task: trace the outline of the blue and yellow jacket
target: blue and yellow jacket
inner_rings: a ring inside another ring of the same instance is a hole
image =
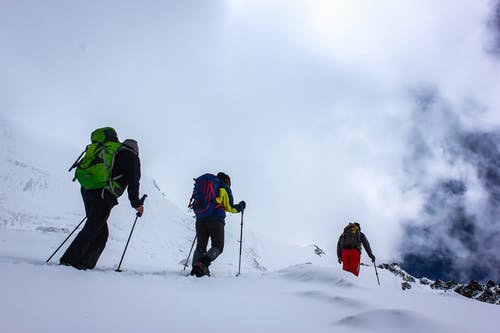
[[[215,207],[215,211],[212,217],[209,218],[214,218],[224,220],[226,216],[226,212],[237,213],[241,211],[241,208],[239,204],[234,205],[233,199],[232,192],[229,186],[225,183],[221,181],[219,184],[219,194],[216,199],[217,204]]]

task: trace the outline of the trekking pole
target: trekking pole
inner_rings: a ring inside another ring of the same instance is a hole
[[[191,248],[189,252],[188,256],[184,265],[183,271],[185,271],[186,267],[187,267],[190,256],[194,246],[195,242],[197,238],[197,236],[196,234],[193,240]]]
[[[141,215],[137,211],[135,220],[127,241],[122,255],[118,266],[116,270],[114,271],[118,272],[121,272],[120,268],[126,251],[130,240],[137,221],[137,220]],[[145,193],[139,201],[139,206],[143,205],[144,202],[147,196]]]
[[[57,252],[65,243],[71,236],[79,227],[87,218],[87,216],[85,216],[75,228],[67,237],[62,243],[53,253],[46,261],[47,264],[51,259]]]
[[[79,156],[68,170],[69,173],[71,170],[79,165],[79,162],[81,158],[85,153],[88,147],[88,145],[86,148]]]
[[[238,276],[240,275],[241,263],[242,247],[242,243],[243,225],[243,220],[244,210],[242,210],[241,213],[241,222],[240,239],[240,243],[239,256],[239,260],[238,273],[235,275]]]
[[[377,279],[378,285],[380,285],[379,277],[376,264],[374,260],[373,262],[374,266]]]

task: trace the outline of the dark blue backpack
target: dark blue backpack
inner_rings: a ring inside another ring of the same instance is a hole
[[[196,181],[195,182],[192,196],[189,203],[188,207],[193,210],[195,214],[197,219],[209,217],[213,215],[217,204],[216,199],[219,193],[219,179],[215,175],[207,173],[193,180]]]

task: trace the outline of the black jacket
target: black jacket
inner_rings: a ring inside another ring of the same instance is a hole
[[[369,243],[364,233],[360,231],[360,237],[361,243],[356,249],[361,252],[361,244],[365,249],[369,257],[372,258],[374,257]],[[337,255],[340,260],[341,257],[342,249],[347,248],[342,246],[342,242],[344,235],[344,233],[342,233],[339,238],[337,245]]]
[[[124,191],[127,186],[128,197],[133,208],[139,207],[139,183],[141,175],[139,157],[133,152],[129,150],[123,149],[116,154],[112,171],[111,177],[117,181]]]

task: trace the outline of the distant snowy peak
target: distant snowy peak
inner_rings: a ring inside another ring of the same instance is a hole
[[[61,230],[66,230],[68,226],[62,221],[72,221],[81,209],[81,204],[77,197],[68,195],[73,188],[71,181],[66,174],[58,176],[47,170],[29,164],[16,157],[12,153],[4,152],[0,160],[1,171],[0,176],[0,226],[16,229],[25,229],[30,230],[51,227]]]
[[[48,171],[40,169],[17,160],[11,159],[7,159],[3,162],[5,167],[0,177],[1,177],[2,185],[6,188],[12,191],[20,190],[24,192],[32,192],[45,190],[49,187],[51,175]]]
[[[473,280],[466,284],[459,283],[455,281],[444,282],[439,280],[434,281],[424,277],[419,279],[414,277],[401,268],[396,262],[391,264],[383,264],[376,266],[380,268],[388,270],[397,276],[399,276],[402,280],[401,286],[403,290],[407,290],[417,285],[423,286],[427,286],[435,290],[453,291],[463,296],[483,302],[500,305],[500,286],[491,280],[483,285]]]

